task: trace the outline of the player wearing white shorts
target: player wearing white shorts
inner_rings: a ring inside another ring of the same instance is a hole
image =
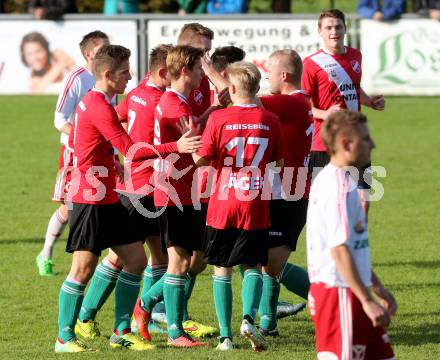
[[[362,206],[356,183],[349,173],[358,167],[368,164],[374,144],[370,136],[365,115],[354,111],[342,110],[330,115],[323,126],[323,139],[330,156],[330,161],[317,176],[311,186],[307,218],[307,249],[308,271],[311,285],[309,293],[309,307],[315,324],[317,359],[394,359],[393,351],[385,329],[397,307],[394,297],[381,283],[379,279],[372,270],[369,249],[368,227],[365,211]],[[378,303],[370,293],[371,289],[378,298]]]
[[[79,66],[64,77],[63,88],[59,95],[56,107],[54,119],[54,125],[61,133],[60,139],[61,145],[59,160],[59,170],[52,200],[60,203],[59,208],[54,212],[49,221],[42,251],[37,256],[36,261],[40,275],[45,276],[53,276],[53,264],[52,257],[54,245],[56,241],[61,235],[67,223],[67,207],[65,204],[65,198],[70,178],[70,174],[73,163],[73,152],[68,143],[68,139],[72,126],[75,109],[82,98],[94,85],[96,81],[95,77],[92,73],[93,60],[96,53],[102,46],[108,44],[109,40],[107,35],[100,31],[94,31],[85,35],[79,45],[86,62],[85,66]]]

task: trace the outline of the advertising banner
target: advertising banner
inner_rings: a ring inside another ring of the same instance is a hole
[[[133,78],[130,82],[127,89],[131,89],[136,85],[138,78],[136,72],[138,68],[137,31],[136,21],[112,21],[108,20],[90,21],[12,21],[0,21],[0,35],[2,50],[0,54],[0,94],[57,94],[60,90],[64,75],[76,66],[85,64],[85,61],[79,49],[79,43],[85,34],[98,29],[104,32],[109,36],[111,43],[125,46],[131,50],[130,64],[133,71]]]
[[[361,48],[363,56],[363,78],[362,85],[367,93],[379,93],[387,95],[440,95],[440,22],[426,19],[417,20],[411,19],[406,19],[393,22],[380,22],[369,20],[362,20],[360,29],[361,39]]]
[[[150,50],[158,44],[168,43],[175,44],[180,30],[185,23],[198,22],[212,29],[215,34],[212,48],[232,45],[242,48],[246,53],[245,61],[250,61],[257,65],[261,72],[264,80],[267,72],[266,66],[268,57],[273,51],[283,49],[294,49],[303,58],[317,51],[320,47],[320,38],[317,31],[317,20],[264,20],[244,19],[240,20],[223,18],[225,19],[201,20],[165,20],[157,21],[153,20],[148,22],[148,46]],[[263,80],[261,88],[263,93],[268,91],[267,81]]]

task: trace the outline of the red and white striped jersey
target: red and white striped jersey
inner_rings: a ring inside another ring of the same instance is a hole
[[[59,95],[56,106],[54,121],[55,126],[59,131],[65,123],[73,123],[75,111],[80,101],[87,92],[93,88],[96,82],[95,76],[84,66],[79,66],[70,72],[64,77],[63,82],[62,90]],[[61,133],[60,142],[64,145],[71,151],[73,150],[69,148],[68,134]],[[111,100],[111,104],[114,105],[118,102],[116,96]]]
[[[345,243],[351,251],[353,258],[362,281],[366,287],[370,287],[372,283],[371,277],[372,273],[370,258],[368,235],[368,229],[364,210],[361,205],[356,183],[351,177],[346,169],[338,167],[330,163],[322,169],[313,182],[310,191],[307,218],[307,255],[309,279],[311,283],[323,283],[329,286],[342,287],[349,287],[337,270],[336,265],[331,255],[331,249]]]

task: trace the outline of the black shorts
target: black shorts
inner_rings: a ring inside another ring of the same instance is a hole
[[[330,162],[330,158],[327,152],[321,151],[311,151],[310,154],[309,166],[308,168],[310,177],[312,178],[312,181],[323,167],[324,167]],[[371,189],[371,170],[370,172],[371,163],[358,169],[359,173],[359,177],[357,185],[359,189]]]
[[[162,246],[163,253],[166,253],[166,249],[170,247],[177,246],[183,248],[192,256],[193,251],[202,251],[202,244],[205,227],[205,222],[203,221],[201,211],[196,209],[191,205],[183,205],[183,212],[176,206],[167,206],[163,211],[159,217],[159,222]],[[158,207],[156,211],[160,211],[164,208]]]
[[[139,202],[139,206],[142,206],[147,212],[156,213],[156,208],[154,205],[154,200],[152,196],[142,196],[124,193],[119,193],[119,198],[122,205],[127,209],[129,216],[129,226],[132,230],[134,234],[134,238],[144,242],[148,236],[159,236],[160,234],[158,217],[149,217],[147,213],[139,212],[130,199],[132,197],[137,198]],[[140,208],[141,212],[142,208]]]
[[[309,163],[308,167],[309,175],[311,177],[312,181],[323,167],[324,167],[330,162],[330,158],[327,152],[323,151],[311,151],[310,154]]]
[[[217,229],[206,225],[204,241],[204,261],[209,264],[224,267],[230,267],[241,264],[247,264],[252,267],[258,264],[266,265],[268,260],[268,229],[246,230],[233,228],[225,229]]]
[[[296,201],[276,200],[271,200],[269,205],[270,211],[270,218],[271,226],[269,230],[269,242],[268,247],[273,248],[286,245],[293,251],[295,251],[298,238],[306,222],[307,213],[308,199],[303,198]]]
[[[100,257],[101,251],[112,246],[129,244],[138,241],[134,236],[132,229],[128,226],[129,222],[129,217],[127,209],[119,202],[112,204],[85,204],[73,203],[72,208],[69,212],[68,220],[70,229],[65,251],[72,253],[78,250],[86,250],[91,252]]]

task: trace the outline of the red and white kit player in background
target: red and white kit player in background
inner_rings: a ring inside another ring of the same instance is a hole
[[[45,238],[44,246],[41,252],[37,257],[36,261],[38,266],[40,275],[47,276],[53,276],[53,264],[52,257],[54,245],[56,241],[61,235],[67,223],[67,207],[64,202],[68,184],[70,179],[70,170],[73,158],[73,152],[68,143],[68,139],[71,129],[75,110],[82,97],[94,86],[96,81],[95,77],[92,73],[93,59],[100,47],[109,43],[108,35],[100,31],[94,31],[85,35],[79,45],[86,62],[86,66],[80,66],[68,74],[64,77],[63,89],[59,95],[56,107],[54,121],[54,125],[61,133],[61,149],[59,159],[59,170],[52,200],[60,203],[59,207],[52,216],[49,222]]]
[[[374,147],[368,128],[366,116],[354,111],[343,110],[330,115],[324,124],[322,137],[330,155],[330,163],[322,169],[313,182],[310,191],[307,219],[307,257],[309,278],[311,283],[309,295],[309,306],[315,326],[318,359],[361,360],[394,359],[393,351],[387,334],[384,328],[390,323],[390,315],[394,314],[397,308],[394,297],[381,283],[379,279],[372,270],[370,258],[367,220],[355,182],[348,173],[350,167],[364,166],[369,163],[371,151]],[[379,299],[379,303],[375,301],[370,293],[370,288]]]
[[[385,105],[383,95],[369,96],[361,89],[362,63],[362,56],[359,50],[344,45],[346,30],[345,15],[337,9],[331,9],[320,14],[318,21],[318,32],[323,42],[323,48],[303,60],[302,88],[311,100],[314,122],[314,133],[309,165],[311,174],[314,168],[321,168],[327,164],[329,159],[325,146],[321,138],[320,130],[324,120],[332,113],[341,109],[348,109],[354,111],[361,111],[361,104],[376,110],[383,110]],[[365,172],[361,171],[359,179],[359,188],[369,189],[369,184],[362,180]]]

